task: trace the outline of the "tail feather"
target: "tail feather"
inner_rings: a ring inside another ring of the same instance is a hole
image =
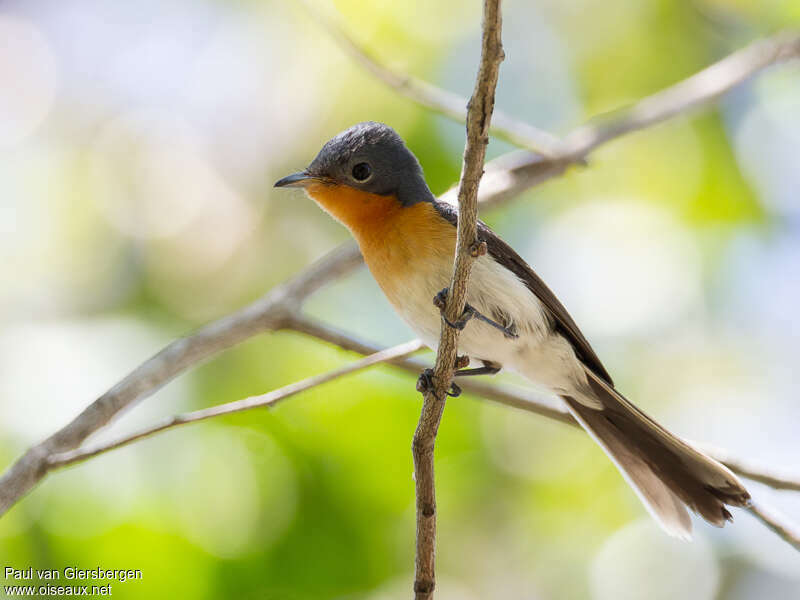
[[[724,505],[747,506],[750,500],[748,492],[735,476],[725,467],[670,433],[633,405],[614,389],[587,369],[587,377],[595,399],[603,405],[600,410],[569,396],[562,396],[571,413],[609,455],[651,513],[667,532],[678,537],[689,538],[691,533],[691,523],[686,507],[701,515],[708,522],[720,527],[733,518]]]

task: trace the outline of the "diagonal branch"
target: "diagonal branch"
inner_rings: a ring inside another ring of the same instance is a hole
[[[632,106],[595,119],[591,122],[571,132],[565,139],[559,153],[563,157],[583,158],[596,147],[622,135],[654,125],[717,99],[722,95],[768,66],[800,56],[800,36],[795,33],[783,33],[770,38],[756,41],[690,77],[676,84],[639,101]]]
[[[182,425],[260,407],[271,407],[288,397],[349,374],[383,363],[391,364],[416,375],[426,367],[425,363],[407,357],[423,345],[415,340],[384,350],[307,317],[295,314],[288,318],[286,329],[302,333],[333,344],[343,349],[363,354],[366,358],[332,371],[297,382],[259,396],[171,417],[155,425],[100,445],[48,456],[48,468],[53,470],[87,460],[101,454]],[[465,391],[490,401],[536,414],[579,428],[573,417],[553,398],[525,389],[486,383],[480,380],[467,380],[460,385]],[[694,443],[706,453],[728,467],[737,474],[775,489],[800,491],[800,478],[736,458],[724,449]],[[784,516],[759,502],[748,509],[751,514],[788,543],[800,550],[800,529]]]
[[[561,403],[549,396],[536,393],[529,389],[490,384],[477,380],[466,380],[459,384],[465,391],[490,401],[536,414],[581,429],[577,422]],[[800,477],[778,472],[771,468],[738,459],[726,450],[693,442],[695,446],[739,475],[766,485],[775,489],[800,491]],[[361,341],[349,334],[303,316],[295,315],[290,320],[288,328],[334,344],[341,348],[363,354],[370,354],[378,350],[375,346]],[[800,550],[800,528],[781,515],[759,503],[747,508],[751,514],[788,543]],[[413,374],[419,373],[426,366],[422,362],[406,358],[399,358],[387,362]]]
[[[494,206],[511,198],[528,189],[564,173],[571,165],[584,163],[588,155],[599,146],[629,133],[652,126],[709,104],[770,66],[800,57],[800,32],[785,32],[774,36],[755,41],[695,74],[630,106],[596,118],[569,133],[550,158],[527,152],[515,152],[504,155],[487,164],[479,198],[483,206]],[[455,189],[450,189],[441,199],[451,202],[455,202]]]
[[[424,347],[420,341],[414,340],[384,350],[300,314],[291,314],[284,325],[286,329],[302,333],[333,344],[343,349],[363,354],[365,358],[326,373],[311,377],[258,396],[168,418],[152,426],[106,443],[48,456],[47,465],[50,471],[78,463],[170,429],[187,424],[261,407],[270,407],[287,398],[336,379],[382,363],[390,364],[416,375],[425,368],[426,364],[408,356]],[[579,428],[578,422],[552,398],[526,389],[486,383],[480,380],[467,380],[460,386],[467,392],[490,401],[536,414]],[[741,476],[779,490],[800,491],[800,478],[737,458],[726,450],[704,444],[693,444]],[[783,515],[759,502],[748,509],[754,517],[794,547],[800,550],[800,529]]]
[[[777,490],[800,491],[800,476],[795,476],[789,473],[767,468],[744,459],[735,456],[727,450],[714,446],[692,442],[696,446],[719,462],[724,464],[733,471],[741,476],[760,483]]]
[[[415,375],[425,369],[427,363],[407,357],[401,348],[419,342],[413,341],[384,350],[375,345],[358,339],[353,335],[299,314],[290,314],[283,325],[283,329],[304,334],[329,343],[345,350],[368,356],[369,363],[354,363],[341,368],[270,392],[254,398],[268,398],[275,394],[287,394],[283,398],[379,363],[390,364]],[[479,379],[466,379],[460,385],[465,392],[499,404],[533,413],[578,428],[578,424],[563,406],[552,398],[529,389],[487,383]],[[777,490],[800,491],[800,477],[787,472],[782,472],[735,456],[727,450],[714,446],[692,442],[704,452],[739,475]],[[121,438],[104,445],[51,455],[47,460],[48,466],[52,470],[87,459],[91,456],[124,446],[136,440]],[[177,425],[185,424],[182,416],[169,418]],[[151,434],[163,431],[167,427],[153,426]],[[210,414],[207,418],[229,414],[224,410],[218,414]],[[293,386],[304,385],[302,389],[293,390]],[[236,406],[235,402],[219,406]],[[137,439],[146,436],[135,434]]]
[[[474,260],[486,251],[485,242],[480,250],[477,234],[478,188],[482,176],[500,64],[504,58],[501,37],[502,20],[499,0],[484,0],[481,58],[473,94],[468,105],[466,125],[466,141],[461,178],[458,189],[458,213],[456,250],[452,275],[442,313],[441,331],[436,360],[431,379],[418,389],[424,392],[422,411],[412,444],[414,460],[416,499],[416,550],[414,590],[417,600],[432,599],[435,583],[436,510],[434,470],[434,450],[436,437],[444,409],[446,396],[456,367],[459,331],[446,323],[459,321],[465,308],[468,282]]]
[[[453,120],[464,123],[467,117],[467,99],[404,73],[393,70],[381,63],[353,39],[333,15],[327,14],[323,7],[311,4],[306,0],[301,0],[308,13],[332,38],[350,58],[383,83],[420,105]],[[496,110],[493,116],[490,131],[495,137],[545,156],[552,156],[556,150],[559,140],[556,136]]]
[[[577,423],[561,404],[554,399],[525,388],[515,388],[486,382],[480,379],[466,378],[458,384],[466,392],[503,405],[535,413],[551,419],[578,427]],[[377,346],[358,339],[351,334],[302,315],[293,315],[286,326],[287,329],[326,341],[343,349],[366,355],[379,351]],[[391,364],[417,376],[428,365],[421,361],[405,358],[387,361]]]
[[[754,517],[784,540],[793,546],[796,550],[800,551],[800,528],[796,525],[787,521],[786,517],[770,507],[765,506],[762,502],[752,502],[748,509]]]
[[[581,427],[560,402],[548,395],[535,392],[527,388],[515,387],[487,383],[479,379],[467,378],[458,384],[466,392],[496,403],[530,412],[577,428]],[[727,450],[712,445],[692,443],[704,452],[736,473],[748,479],[759,482],[777,490],[800,491],[800,476],[779,472],[761,465],[752,463],[735,456]],[[342,349],[365,355],[372,354],[379,351],[379,347],[359,339],[351,334],[340,330],[303,315],[291,315],[285,328],[335,345]],[[386,362],[413,374],[417,374],[426,366],[422,361],[406,358],[397,358]]]
[[[557,136],[510,117],[498,109],[494,113],[491,132],[494,136],[531,151],[509,153],[487,164],[478,201],[488,207],[501,203],[525,190],[564,173],[569,166],[584,164],[587,156],[596,148],[623,135],[646,128],[707,105],[769,66],[800,57],[800,33],[788,31],[752,43],[693,75],[632,105],[595,118],[571,132],[561,142]],[[423,106],[446,117],[462,122],[466,119],[465,100],[457,95],[383,65],[349,35],[333,16],[304,0],[307,11],[352,59],[380,81]],[[457,187],[443,194],[442,200],[455,203]]]
[[[51,467],[48,462],[48,456],[77,448],[92,434],[102,428],[123,410],[148,397],[185,370],[259,333],[281,328],[289,314],[297,308],[306,297],[327,283],[348,273],[361,262],[361,257],[354,245],[343,245],[288,282],[275,288],[262,298],[250,305],[202,328],[190,336],[176,340],[138,367],[87,407],[67,425],[42,442],[31,448],[0,477],[0,517],[47,474]]]
[[[169,429],[217,417],[264,407],[271,407],[285,399],[328,382],[382,363],[388,362],[406,357],[424,348],[424,344],[418,340],[413,340],[388,349],[377,351],[359,360],[334,370],[293,383],[267,393],[170,417],[154,425],[104,444],[49,456],[47,460],[48,468],[53,469],[77,463],[140,440]]]

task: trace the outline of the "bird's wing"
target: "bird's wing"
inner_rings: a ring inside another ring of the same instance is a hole
[[[488,254],[497,262],[515,274],[542,303],[553,318],[556,329],[570,342],[579,359],[600,378],[613,387],[613,381],[589,343],[565,308],[554,294],[526,262],[506,243],[486,225],[479,221],[478,226],[478,239],[487,243]],[[436,202],[435,205],[441,216],[455,226],[457,222],[457,210],[450,205],[442,202]]]

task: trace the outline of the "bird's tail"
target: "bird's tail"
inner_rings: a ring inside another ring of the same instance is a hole
[[[750,495],[732,472],[666,430],[628,401],[604,381],[587,369],[587,377],[593,394],[603,407],[594,408],[569,396],[563,397],[571,413],[607,453],[639,496],[652,515],[669,534],[686,539],[691,538],[691,522],[686,507],[690,508],[712,524],[720,527],[732,517],[724,505],[748,506]]]

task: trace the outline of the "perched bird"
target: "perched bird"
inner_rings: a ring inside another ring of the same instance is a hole
[[[750,495],[732,472],[657,424],[615,389],[612,379],[566,309],[528,264],[482,222],[478,224],[478,238],[486,244],[488,252],[475,260],[468,286],[467,301],[474,317],[464,328],[459,337],[459,353],[484,366],[456,372],[460,374],[491,374],[506,368],[549,390],[561,398],[573,416],[609,456],[659,524],[671,535],[689,539],[692,527],[687,507],[718,527],[732,517],[724,505],[747,506]],[[275,182],[275,187],[302,187],[315,202],[348,229],[356,239],[368,267],[393,307],[429,347],[437,348],[442,320],[433,300],[450,282],[456,241],[457,209],[436,199],[426,183],[419,162],[393,128],[373,121],[355,125],[328,141],[306,169]]]

